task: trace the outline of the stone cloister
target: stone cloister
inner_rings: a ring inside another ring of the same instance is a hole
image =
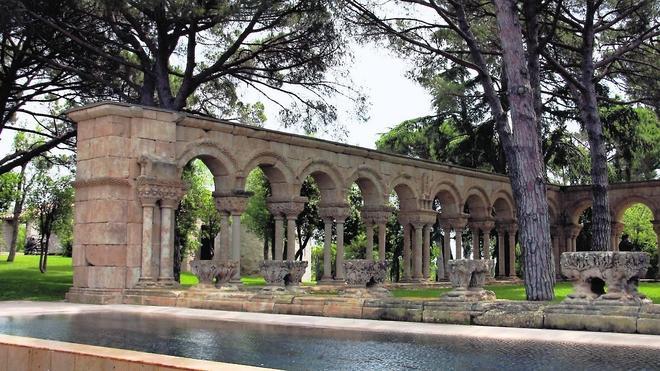
[[[320,212],[325,224],[323,282],[343,282],[345,278],[343,235],[344,222],[348,215],[347,193],[353,183],[359,185],[364,201],[361,216],[366,229],[368,250],[378,251],[378,259],[385,260],[386,219],[393,213],[387,203],[393,191],[400,201],[398,219],[403,228],[403,281],[416,282],[430,279],[430,237],[433,226],[442,228],[444,239],[443,257],[464,257],[463,232],[469,227],[473,241],[480,241],[482,248],[472,248],[470,259],[490,258],[490,238],[496,236],[497,276],[515,276],[516,217],[509,180],[506,176],[422,160],[306,137],[175,112],[116,103],[101,103],[72,110],[69,115],[78,125],[74,244],[74,291],[88,295],[121,295],[124,290],[145,287],[171,287],[176,285],[173,278],[174,212],[185,191],[181,178],[183,167],[193,159],[202,160],[214,176],[215,190],[213,194],[221,219],[221,232],[214,241],[218,260],[240,260],[240,216],[245,211],[249,193],[245,191],[246,178],[252,169],[261,168],[270,182],[272,193],[267,206],[275,219],[275,260],[293,260],[294,249],[288,248],[284,257],[284,239],[295,242],[295,221],[307,201],[300,194],[302,182],[311,175],[321,191]],[[560,252],[575,251],[575,240],[581,230],[577,219],[592,201],[589,186],[561,187],[550,185],[548,189],[553,251],[558,265]],[[646,204],[654,213],[654,228],[660,239],[660,181],[612,184],[610,195],[613,219],[613,241],[617,241],[622,230],[621,217],[626,208],[637,201]],[[333,223],[335,227],[337,251],[335,277],[331,273],[330,247]],[[455,256],[450,255],[451,230],[454,234]],[[239,267],[234,278],[240,277]]]

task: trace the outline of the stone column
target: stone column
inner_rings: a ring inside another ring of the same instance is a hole
[[[412,227],[414,227],[415,236],[414,240],[413,261],[413,278],[415,281],[419,281],[423,278],[422,271],[422,254],[423,232],[423,224],[416,224]]]
[[[344,266],[343,267],[344,259],[344,227],[345,217],[338,217],[336,221],[337,240],[336,257],[336,265],[335,269],[336,273],[336,279],[341,281],[345,280]]]
[[[138,284],[141,286],[148,286],[154,283],[155,279],[156,278],[152,269],[152,258],[153,254],[152,250],[153,232],[153,222],[154,208],[156,205],[157,199],[148,197],[141,197],[140,199],[143,209],[142,225],[141,266],[140,278]]]
[[[365,259],[368,260],[373,260],[373,245],[374,229],[374,225],[373,225],[370,220],[366,225],[366,246]]]
[[[448,269],[448,263],[450,259],[451,255],[451,248],[450,244],[451,238],[451,225],[447,224],[442,227],[444,235],[443,236],[443,256],[444,274],[443,278],[448,279],[449,272]]]
[[[508,277],[516,277],[515,262],[515,252],[516,234],[517,228],[514,224],[507,229],[509,236],[509,264],[509,268]]]
[[[409,282],[411,278],[410,261],[410,231],[410,224],[406,222],[401,224],[403,224],[403,279]]]
[[[287,255],[286,260],[292,261],[295,260],[296,246],[296,222],[297,214],[295,217],[292,215],[286,215],[287,223]]]
[[[231,215],[232,219],[231,246],[231,260],[236,262],[236,268],[233,276],[231,281],[240,282],[241,275],[240,270],[240,266],[241,254],[240,250],[241,242],[241,223],[240,219],[241,215],[238,211],[234,211]]]
[[[173,269],[173,258],[174,260],[172,243],[173,232],[172,228],[173,222],[173,210],[178,203],[178,199],[161,199],[161,213],[160,248],[160,261],[158,281],[159,285],[172,286],[176,284],[174,280]]]
[[[456,227],[454,228],[455,232],[455,239],[456,251],[456,255],[455,259],[463,259],[462,242],[462,238],[463,228],[461,227]]]
[[[505,229],[501,227],[497,229],[497,251],[498,269],[497,273],[498,277],[503,277],[506,275],[505,270],[506,265],[505,250]]]
[[[324,239],[323,262],[323,273],[321,281],[325,282],[332,281],[332,273],[331,268],[332,266],[331,247],[332,229],[333,219],[329,217],[323,218],[324,224]]]
[[[619,251],[618,245],[621,240],[621,236],[622,236],[625,225],[625,224],[617,221],[613,221],[611,224],[611,251]]]
[[[274,251],[275,253],[274,260],[284,260],[283,253],[283,215],[274,215],[275,227],[274,225],[275,231],[275,242],[274,240],[275,246]]]
[[[492,229],[492,225],[490,224],[485,224],[483,228],[483,259],[485,260],[490,259],[490,233]]]
[[[422,257],[422,274],[424,279],[428,280],[430,276],[430,237],[432,225],[425,225],[423,231]]]
[[[479,228],[478,226],[473,224],[469,227],[472,231],[472,250],[471,254],[473,260],[476,260],[480,258],[479,245]]]
[[[229,261],[230,256],[229,235],[229,214],[223,210],[220,214],[220,232],[216,239],[219,240],[218,249],[215,250],[214,254],[214,258],[221,262],[225,262]]]
[[[386,222],[379,222],[378,225],[378,244],[379,260],[383,263],[386,259]]]
[[[550,229],[551,235],[552,256],[554,263],[555,275],[558,276],[560,275],[560,255],[561,255],[559,247],[559,240],[560,242],[559,233],[559,228],[553,224]]]
[[[660,220],[657,220],[657,219],[652,221],[654,231],[656,235],[657,239],[656,244],[656,248],[660,255]],[[660,278],[660,259],[658,259],[657,267],[657,271],[656,278]]]

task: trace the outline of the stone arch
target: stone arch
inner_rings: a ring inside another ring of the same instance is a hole
[[[188,143],[184,149],[177,157],[176,163],[177,169],[177,177],[181,177],[184,166],[194,159],[200,159],[208,168],[211,172],[214,178],[215,188],[216,192],[227,192],[234,189],[237,172],[237,168],[236,161],[230,153],[213,141],[207,140],[200,140]]]
[[[415,190],[415,186],[410,175],[404,173],[398,176],[392,181],[390,183],[389,190],[393,190],[397,195],[399,199],[401,211],[419,210],[419,196]]]
[[[660,209],[654,200],[647,198],[643,196],[634,195],[615,201],[617,202],[611,205],[613,221],[621,221],[624,213],[628,208],[634,204],[639,203],[644,205],[649,208],[652,212],[655,220],[660,220]]]
[[[576,225],[580,224],[579,221],[580,216],[584,213],[585,210],[592,206],[592,200],[590,196],[576,200],[573,204],[573,207],[569,209],[567,215],[569,219],[569,222]]]
[[[474,186],[476,187],[472,187],[466,192],[464,206],[465,204],[470,212],[470,218],[487,218],[491,216],[491,203],[487,194],[482,188]]]
[[[341,197],[339,190],[343,183],[341,175],[334,165],[328,161],[324,160],[310,160],[300,167],[296,173],[298,183],[302,184],[302,183],[309,175],[314,179],[321,192],[321,198],[324,203],[334,203],[344,201]]]
[[[446,217],[458,216],[462,213],[460,192],[458,190],[453,184],[446,181],[443,181],[435,186],[432,191],[431,196],[439,200],[443,208],[442,215]]]
[[[381,176],[372,169],[366,166],[359,166],[357,170],[350,175],[344,182],[344,189],[349,189],[353,183],[356,183],[360,189],[366,206],[380,206],[385,204],[386,198],[386,194],[384,191],[384,182]]]
[[[499,190],[490,198],[494,200],[492,205],[495,212],[495,219],[503,221],[506,220],[511,220],[515,219],[516,214],[515,209],[514,202],[512,198],[508,193],[503,190]]]
[[[237,179],[237,186],[244,189],[246,179],[249,172],[258,167],[262,170],[270,183],[273,196],[278,197],[294,196],[298,194],[291,194],[295,176],[294,178],[293,172],[287,164],[286,159],[277,153],[269,152],[259,152],[247,160],[243,166],[241,174]]]

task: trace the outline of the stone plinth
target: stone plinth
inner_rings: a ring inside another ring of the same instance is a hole
[[[495,299],[495,294],[491,291],[485,290],[484,287],[487,279],[492,273],[493,260],[489,259],[483,260],[472,260],[460,259],[458,260],[450,260],[448,263],[449,276],[453,289],[449,292],[442,296],[442,300],[453,301],[491,301]]]
[[[650,263],[650,255],[642,252],[624,252],[605,251],[601,252],[566,252],[561,255],[561,270],[563,275],[574,282],[574,292],[567,297],[566,301],[612,300],[628,304],[640,304],[648,301],[645,296],[637,291],[639,279],[645,275]]]
[[[304,261],[272,260],[264,260],[260,266],[260,271],[269,286],[295,286],[299,285],[306,269],[308,262]]]

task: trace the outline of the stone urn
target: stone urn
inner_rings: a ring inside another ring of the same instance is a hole
[[[216,279],[215,284],[215,288],[220,288],[227,284],[235,274],[238,265],[238,261],[228,261],[226,262],[221,262],[217,263],[216,267],[215,278]]]
[[[485,290],[484,287],[487,279],[491,274],[494,263],[492,259],[476,260],[459,259],[457,260],[449,260],[448,263],[449,278],[452,284],[452,290],[441,297],[445,300],[456,301],[491,301],[495,299],[495,294],[491,291]]]
[[[628,304],[638,304],[649,302],[643,294],[639,293],[637,289],[640,278],[644,277],[650,264],[650,258],[649,254],[641,252],[594,251],[596,252],[566,252],[562,254],[560,262],[562,275],[573,281],[574,292],[567,296],[567,301],[584,300],[607,300],[618,301]]]
[[[213,279],[215,278],[217,269],[217,262],[210,260],[194,260],[190,262],[190,264],[192,273],[197,277],[199,282],[196,286],[196,288],[213,288]]]
[[[349,286],[360,287],[365,287],[383,283],[386,277],[387,263],[385,262],[376,261],[361,259],[356,259],[354,260],[348,260],[344,261],[344,268],[346,276],[346,281]]]
[[[265,260],[260,265],[260,271],[268,286],[297,286],[300,282],[307,266],[308,262],[304,261],[269,260]]]

